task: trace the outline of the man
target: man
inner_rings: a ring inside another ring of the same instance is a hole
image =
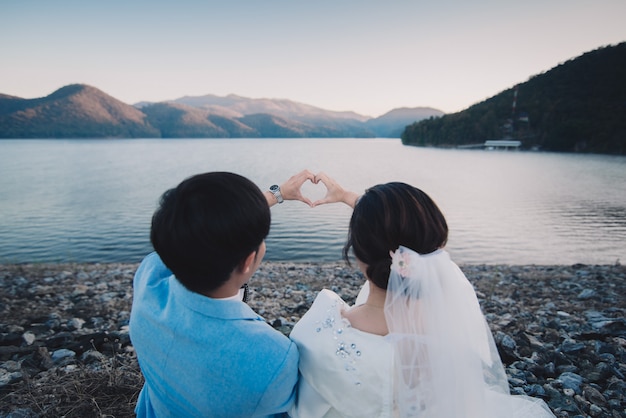
[[[175,188],[165,192],[152,220],[151,241],[156,252],[147,256],[138,268],[134,280],[134,293],[130,324],[130,334],[145,381],[135,411],[138,417],[236,417],[270,416],[288,411],[294,400],[298,369],[298,353],[295,344],[270,326],[241,299],[240,291],[257,269],[265,253],[265,240],[270,228],[270,206],[285,200],[299,200],[312,205],[310,200],[302,196],[300,189],[305,180],[315,181],[314,175],[305,170],[291,178],[280,187],[274,186],[264,194],[248,179],[232,173],[218,172],[200,174],[187,179]]]

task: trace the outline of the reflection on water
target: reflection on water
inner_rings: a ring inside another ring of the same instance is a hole
[[[192,174],[207,171],[225,170],[243,174],[263,188],[281,181],[304,168],[327,172],[348,188],[361,192],[373,185],[390,181],[403,181],[418,186],[431,195],[445,213],[451,229],[448,249],[458,263],[564,264],[581,263],[613,263],[626,260],[626,158],[612,156],[426,149],[402,146],[398,140],[376,139],[293,139],[287,140],[248,139],[244,140],[51,140],[18,140],[0,141],[0,262],[79,261],[139,261],[151,248],[148,240],[150,219],[161,193]],[[313,209],[299,202],[286,202],[272,209],[272,229],[267,241],[269,260],[331,261],[340,260],[351,210],[343,205],[323,206]],[[324,195],[324,187],[307,184],[302,191],[314,200]]]

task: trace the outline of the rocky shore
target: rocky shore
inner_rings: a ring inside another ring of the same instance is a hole
[[[131,417],[142,380],[128,332],[135,264],[23,264],[0,266],[0,418],[60,417]],[[558,417],[626,417],[626,268],[619,265],[527,266],[474,265],[461,267],[475,287],[505,365],[512,393],[543,398]],[[287,334],[313,301],[317,292],[324,287],[334,290],[350,303],[354,300],[363,281],[361,274],[342,263],[273,263],[265,262],[251,280],[249,304],[274,327]]]

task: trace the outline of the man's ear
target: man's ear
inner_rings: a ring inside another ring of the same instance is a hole
[[[238,269],[241,274],[243,274],[248,273],[251,267],[255,261],[257,255],[257,251],[253,251],[239,264]]]

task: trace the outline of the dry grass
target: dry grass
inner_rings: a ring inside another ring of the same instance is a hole
[[[26,379],[11,389],[11,392],[0,395],[0,412],[1,416],[17,409],[29,410],[41,418],[55,417],[78,418],[92,417],[103,418],[115,418],[134,417],[134,408],[140,390],[143,384],[143,379],[135,358],[130,356],[118,356],[105,359],[93,365],[72,365],[52,369],[31,379]]]

